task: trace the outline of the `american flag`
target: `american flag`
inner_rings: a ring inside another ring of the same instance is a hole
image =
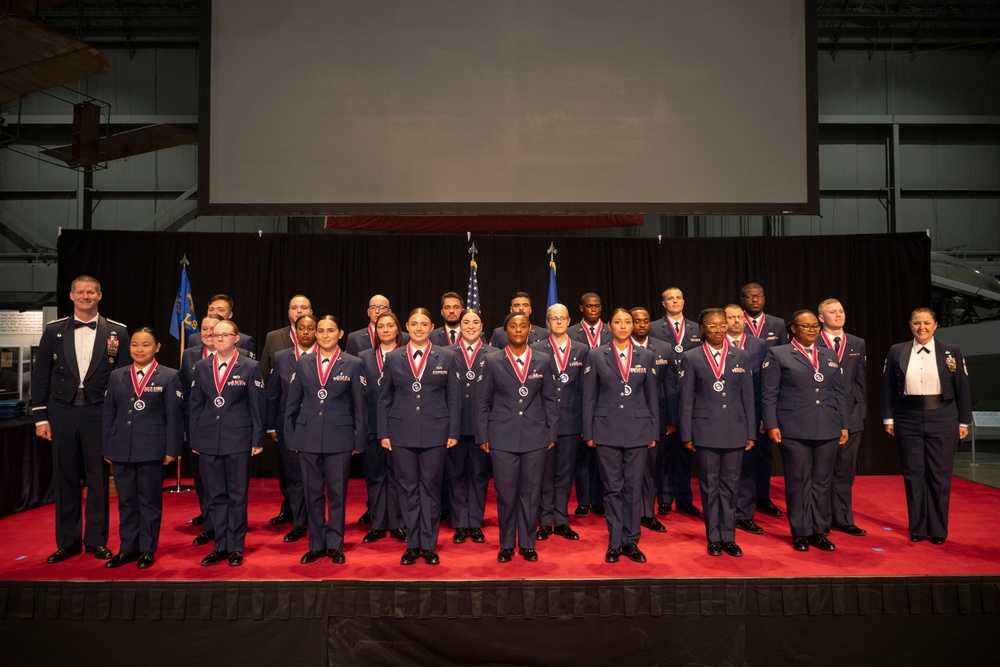
[[[480,311],[481,309],[477,272],[477,264],[474,258],[470,261],[470,268],[466,303],[466,307]]]

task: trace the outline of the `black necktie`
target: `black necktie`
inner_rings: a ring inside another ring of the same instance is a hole
[[[929,354],[930,350],[926,347],[924,347],[919,350],[918,349],[918,353],[925,352]]]
[[[720,353],[719,351],[715,351],[713,354],[715,361],[718,365],[720,358]]]
[[[331,360],[328,358],[323,358],[321,363],[324,364],[328,363]]]
[[[675,330],[679,335],[680,331],[680,322],[675,322],[674,325]]]
[[[456,333],[456,331],[452,330],[450,332],[450,340],[451,344],[455,343],[457,338]]]
[[[92,330],[96,330],[97,323],[95,319],[94,321],[88,322],[75,321],[75,329],[78,329],[84,327],[90,328]]]
[[[590,326],[590,332],[591,336],[595,335],[596,333],[596,327],[594,326]]]
[[[517,363],[522,366],[524,366],[524,362],[523,359],[517,359]]]
[[[627,357],[625,352],[621,352],[620,355],[620,357],[622,360],[626,360],[627,358]]]
[[[474,347],[470,345],[468,346],[467,347],[467,351],[471,353],[472,351],[473,353]]]
[[[421,350],[417,350],[413,352],[413,357],[415,360],[420,357],[423,353],[423,351]]]
[[[220,371],[224,369],[227,365],[228,362],[223,361],[223,362],[220,363],[218,368]]]
[[[841,342],[841,338],[842,337],[838,336],[834,338],[834,350],[835,352],[839,352]]]

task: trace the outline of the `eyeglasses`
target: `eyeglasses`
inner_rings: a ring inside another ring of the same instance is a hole
[[[378,312],[382,312],[390,310],[389,306],[377,305],[370,305],[368,308],[369,311]]]
[[[237,335],[238,334],[230,333],[216,333],[211,336],[217,339],[224,339],[227,337],[236,337]]]
[[[558,323],[565,322],[570,320],[570,318],[566,316],[553,316],[548,318],[550,322]]]
[[[728,331],[728,325],[705,325],[705,327],[708,331],[717,332],[723,332]]]
[[[817,324],[799,324],[793,323],[793,326],[797,327],[797,328],[809,331],[817,331],[821,329],[821,325]]]

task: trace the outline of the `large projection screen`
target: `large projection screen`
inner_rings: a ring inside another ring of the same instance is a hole
[[[609,214],[817,214],[819,205],[815,78],[815,14],[812,4],[796,0],[283,0],[214,0],[204,3],[199,198],[201,214],[321,215],[326,214]]]

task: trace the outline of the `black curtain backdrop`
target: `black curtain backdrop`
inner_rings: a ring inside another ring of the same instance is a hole
[[[911,309],[930,304],[930,241],[924,233],[913,234],[755,238],[614,239],[557,236],[475,235],[479,284],[486,330],[502,323],[512,292],[523,289],[534,297],[533,323],[543,325],[549,270],[547,248],[555,241],[559,296],[577,320],[579,295],[591,291],[601,294],[606,315],[615,307],[647,306],[653,319],[663,315],[659,296],[668,285],[682,288],[686,301],[685,314],[695,320],[700,309],[738,301],[740,286],[751,281],[763,284],[767,295],[766,311],[787,319],[797,308],[813,309],[825,298],[838,297],[847,312],[847,331],[866,338],[868,353],[868,421],[859,464],[861,474],[898,474],[899,466],[895,445],[880,428],[880,385],[883,360],[890,345],[909,336],[907,321]],[[59,238],[59,315],[70,314],[69,287],[72,278],[87,273],[102,281],[101,313],[130,327],[153,326],[162,336],[161,364],[177,367],[179,343],[167,334],[184,254],[189,260],[188,273],[199,318],[210,296],[223,291],[235,298],[234,321],[257,340],[259,352],[266,332],[287,324],[287,300],[297,292],[309,296],[316,314],[336,314],[349,332],[367,325],[367,299],[376,292],[386,295],[402,320],[413,307],[424,306],[437,314],[442,293],[453,290],[465,296],[470,265],[466,235],[315,235],[137,232],[65,230]]]

